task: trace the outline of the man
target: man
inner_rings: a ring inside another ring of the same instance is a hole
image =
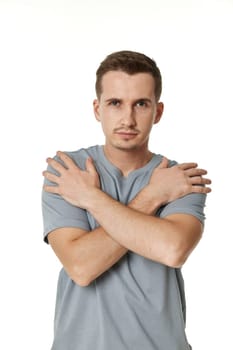
[[[97,97],[94,101],[94,115],[101,124],[105,137],[105,146],[96,146],[68,153],[58,152],[56,158],[47,158],[48,170],[43,172],[45,179],[43,198],[44,235],[63,265],[59,278],[55,316],[53,350],[190,350],[185,333],[185,298],[181,267],[201,238],[204,218],[203,209],[205,203],[206,193],[210,192],[208,185],[211,181],[205,177],[206,171],[198,168],[197,163],[188,163],[178,164],[150,151],[147,147],[152,126],[160,121],[163,111],[163,104],[160,100],[161,90],[161,74],[155,62],[143,54],[129,51],[121,51],[109,55],[101,64],[97,71],[96,89]]]

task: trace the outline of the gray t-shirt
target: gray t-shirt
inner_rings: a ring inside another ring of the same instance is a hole
[[[183,280],[180,269],[172,268],[145,258],[130,251],[111,268],[86,287],[81,287],[73,282],[62,268],[60,273],[58,283],[54,327],[54,338],[52,350],[185,350],[190,349],[185,332],[185,298]],[[102,190],[120,202],[126,204],[133,199],[140,190],[148,183],[153,170],[161,162],[162,156],[154,154],[150,162],[143,167],[130,173],[128,177],[123,177],[118,169],[108,161],[104,154],[102,146],[94,146],[87,149],[82,149],[75,152],[67,152],[79,166],[84,170],[86,157],[92,157],[100,177]],[[44,238],[47,242],[47,236],[52,230],[62,227],[78,227],[89,231],[97,228],[98,224],[92,215],[84,210],[71,205],[58,195],[43,192],[42,200],[44,227]],[[176,213],[184,213],[193,215],[203,222],[204,218],[203,210],[206,196],[202,194],[190,194],[160,208],[156,215],[162,217]],[[169,164],[174,165],[175,161]]]

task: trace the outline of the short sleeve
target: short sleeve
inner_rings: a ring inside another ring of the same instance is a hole
[[[80,208],[74,206],[65,201],[61,196],[56,194],[52,194],[48,192],[42,191],[42,212],[44,231],[44,240],[48,243],[47,237],[49,233],[55,229],[65,227],[77,227],[85,230],[90,231],[90,227],[86,211]],[[55,173],[54,169],[48,166],[48,171]],[[45,179],[45,184],[56,185],[52,183]]]
[[[157,216],[163,218],[169,215],[174,214],[180,213],[193,215],[194,216],[203,223],[204,223],[205,217],[204,210],[206,199],[206,194],[192,193],[185,196],[167,204],[167,205],[161,207],[157,213]]]

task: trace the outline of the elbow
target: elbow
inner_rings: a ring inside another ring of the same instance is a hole
[[[183,266],[187,259],[190,253],[191,253],[190,248],[188,245],[181,242],[176,242],[174,245],[174,241],[172,245],[171,243],[170,249],[167,249],[165,260],[165,264],[170,267],[175,268],[180,268]]]
[[[93,281],[91,281],[87,279],[77,279],[76,277],[76,280],[73,279],[74,282],[81,287],[88,287],[91,283]]]
[[[69,274],[70,278],[78,285],[81,287],[87,287],[93,282],[94,278],[93,278],[87,273],[86,269],[82,268],[79,266],[73,266]]]
[[[184,265],[188,258],[194,248],[194,244],[190,245],[190,243],[186,241],[182,241],[180,242],[175,242],[177,243],[172,246],[171,245],[170,253],[168,259],[168,266],[172,267],[173,268],[180,268]]]
[[[190,255],[197,245],[201,239],[202,235],[202,229],[198,229],[185,237],[184,236],[179,234],[178,237],[175,242],[173,241],[168,250],[167,259],[167,265],[174,268],[181,268],[185,263]]]
[[[181,268],[185,263],[192,252],[196,246],[199,240],[199,239],[191,244],[188,242],[183,242],[176,246],[171,248],[169,256],[167,256],[167,265],[174,268]]]
[[[167,262],[166,266],[167,265],[172,268],[181,268],[183,266],[187,259],[187,256],[184,254],[171,254],[167,261]]]

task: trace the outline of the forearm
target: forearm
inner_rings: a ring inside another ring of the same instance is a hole
[[[101,227],[93,230],[74,241],[73,242],[73,251],[78,260],[76,264],[78,273],[79,284],[87,285],[110,268],[116,263],[127,253],[128,249],[119,243],[112,237]],[[143,190],[127,205],[130,207],[139,212],[143,212],[149,215],[154,213],[160,206],[160,202],[158,198],[157,204],[144,200],[145,196],[144,195]],[[114,218],[112,222],[117,222]]]
[[[121,245],[136,253],[152,260],[170,265],[169,261],[173,261],[172,259],[180,245],[181,236],[179,231],[181,227],[176,225],[172,221],[155,217],[144,212],[136,210],[130,203],[128,208],[111,198],[100,190],[96,190],[87,208],[103,228],[109,235]],[[141,200],[139,204],[143,202]]]
[[[102,227],[99,227],[72,242],[72,254],[75,258],[74,259],[75,263],[73,264],[74,268],[72,277],[79,285],[85,286],[89,284],[98,277],[110,268],[117,262],[126,254],[127,250],[126,248],[122,246],[111,237],[105,231]]]

